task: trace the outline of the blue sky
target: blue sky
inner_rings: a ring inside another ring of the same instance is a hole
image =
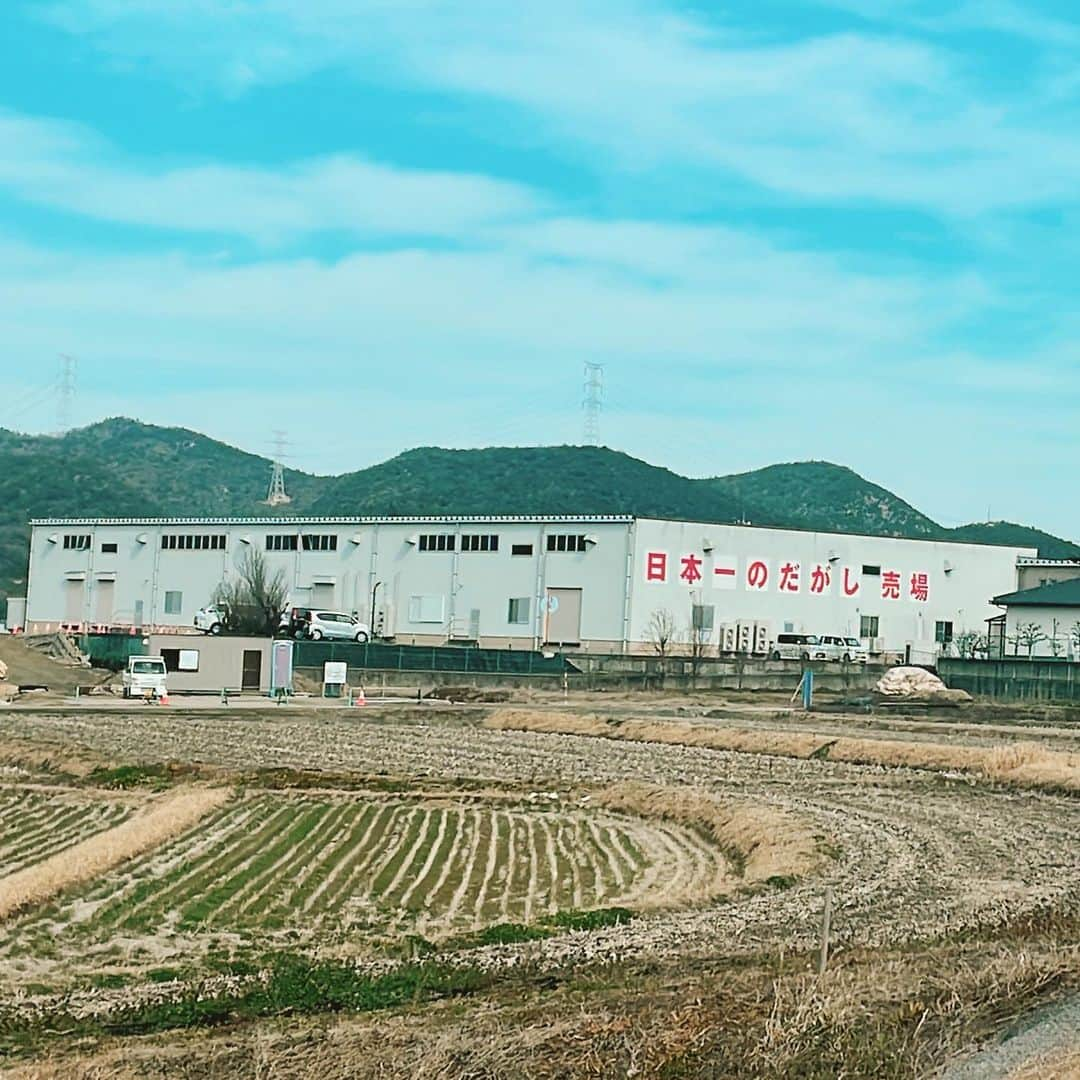
[[[580,442],[583,362],[605,364],[603,442],[694,476],[727,473],[781,461],[823,458],[851,465],[949,525],[992,517],[1020,520],[1080,538],[1080,502],[1071,497],[1080,459],[1077,281],[1080,174],[1080,23],[1064,2],[846,0],[686,3],[658,0],[549,0],[542,5],[424,0],[7,0],[0,20],[0,425],[47,431],[57,424],[44,392],[63,352],[79,358],[78,422],[119,414],[193,427],[263,453],[274,427],[288,430],[295,467],[330,473],[365,466],[411,446]]]

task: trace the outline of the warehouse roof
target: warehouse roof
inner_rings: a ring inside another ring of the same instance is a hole
[[[1080,578],[1066,581],[1052,583],[1029,589],[994,597],[993,603],[1000,606],[1080,607]]]
[[[211,527],[224,527],[246,525],[291,526],[450,523],[524,523],[529,524],[558,523],[631,523],[635,518],[627,515],[563,515],[541,516],[493,515],[441,515],[415,516],[396,516],[274,517],[270,516],[248,517],[200,517],[190,516],[163,518],[51,518],[30,520],[31,526],[136,526],[189,525]]]
[[[616,514],[606,515],[587,514],[541,515],[441,515],[280,517],[267,516],[245,517],[214,517],[180,516],[165,518],[48,518],[30,519],[32,528],[97,527],[134,527],[189,526],[211,528],[225,528],[245,526],[291,527],[322,526],[361,526],[405,524],[553,524],[634,524],[638,522],[652,522],[750,530],[754,532],[779,532],[841,537],[855,540],[892,541],[977,550],[1014,551],[1017,560],[1037,557],[1037,549],[1009,544],[989,544],[935,537],[907,537],[811,528],[798,526],[777,526],[741,521],[694,521],[682,518]]]

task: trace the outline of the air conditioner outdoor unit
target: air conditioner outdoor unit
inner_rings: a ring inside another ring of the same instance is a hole
[[[742,653],[747,653],[751,652],[752,642],[752,627],[748,624],[740,624],[738,630],[738,651]]]
[[[736,649],[736,627],[729,625],[725,625],[722,629],[721,637],[722,647],[722,651],[726,653],[733,653]]]
[[[765,654],[768,650],[769,636],[769,629],[767,624],[759,623],[755,625],[754,640],[754,645],[753,652],[760,654]]]

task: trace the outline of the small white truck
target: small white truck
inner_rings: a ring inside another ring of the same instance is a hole
[[[130,656],[128,660],[127,666],[122,676],[123,698],[133,698],[162,699],[167,698],[166,679],[167,675],[165,661],[161,656]]]

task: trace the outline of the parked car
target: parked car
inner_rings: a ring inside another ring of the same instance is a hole
[[[851,637],[845,637],[844,640],[846,647],[847,658],[854,663],[869,663],[870,656],[868,648],[864,645],[860,639]]]
[[[351,640],[362,643],[370,640],[370,628],[355,616],[340,612],[312,610],[301,635],[313,641],[324,640]]]
[[[160,656],[131,656],[122,675],[123,698],[142,697],[167,698],[166,680],[167,676],[165,660]]]
[[[857,638],[835,635],[821,635],[819,640],[826,659],[833,662],[858,663],[868,663],[869,656],[868,651]]]
[[[279,636],[300,639],[304,637],[311,617],[311,608],[294,607],[288,608],[282,615],[278,630]]]
[[[196,612],[193,622],[195,628],[209,634],[220,635],[227,624],[227,613],[221,608],[215,605],[207,605]]]
[[[822,660],[828,658],[816,634],[779,633],[776,638],[769,653],[771,659],[776,660],[786,659],[807,660]]]

